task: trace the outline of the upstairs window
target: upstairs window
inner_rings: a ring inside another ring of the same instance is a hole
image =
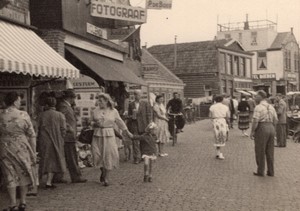
[[[291,51],[290,50],[286,50],[284,54],[284,60],[285,70],[291,70]]]
[[[257,44],[257,32],[251,32],[251,44],[252,46],[256,46]]]
[[[257,60],[258,70],[262,70],[267,69],[267,52],[258,52],[257,56]]]
[[[240,76],[246,77],[246,62],[245,58],[240,58]]]
[[[228,55],[227,58],[227,70],[228,74],[233,75],[234,74],[233,67],[233,60],[232,55]]]
[[[298,72],[299,68],[299,56],[297,52],[295,52],[294,57],[294,68],[295,72]]]

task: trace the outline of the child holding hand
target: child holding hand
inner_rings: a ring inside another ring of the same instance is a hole
[[[157,126],[155,123],[151,122],[147,127],[144,134],[140,135],[132,135],[130,138],[133,140],[139,140],[140,142],[141,151],[142,157],[144,160],[144,182],[152,182],[152,165],[153,161],[157,159],[156,154],[157,156],[157,150],[156,146],[157,138],[156,134],[157,132]]]

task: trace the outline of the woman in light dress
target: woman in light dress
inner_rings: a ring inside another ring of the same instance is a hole
[[[100,181],[104,186],[108,186],[108,180],[110,171],[115,168],[119,167],[119,159],[118,146],[116,142],[115,134],[114,129],[115,124],[124,132],[128,135],[132,135],[128,130],[126,125],[119,115],[118,111],[114,108],[114,104],[109,95],[104,93],[100,93],[98,97],[98,107],[93,111],[92,118],[92,123],[94,130],[94,134],[93,139],[91,144],[94,164],[96,168],[100,168],[101,172]]]
[[[163,104],[164,98],[162,95],[158,95],[156,98],[155,103],[153,107],[154,113],[154,121],[156,124],[158,128],[157,132],[157,136],[158,140],[157,139],[158,146],[158,150],[159,156],[165,157],[163,156],[168,156],[168,154],[164,152],[164,144],[168,142],[170,137],[170,135],[168,127],[168,121],[169,121],[166,115],[167,112],[166,109],[165,105]]]

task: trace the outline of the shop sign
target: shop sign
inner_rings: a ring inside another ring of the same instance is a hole
[[[287,73],[287,80],[295,80],[296,78],[296,74],[294,73]]]
[[[17,7],[15,10],[15,6],[16,8],[15,4],[13,8],[12,6],[9,8],[5,7],[1,9],[0,10],[0,16],[3,16],[8,18],[25,24],[29,24],[30,23],[29,18],[29,13],[26,11],[25,11],[20,12]]]
[[[11,88],[16,87],[20,88],[22,87],[27,88],[30,86],[31,80],[30,82],[30,77],[26,77],[26,76],[11,74],[13,75],[5,74],[0,74],[0,88],[6,88],[10,87]]]
[[[76,88],[99,88],[99,85],[95,82],[73,82],[73,87]]]
[[[172,0],[148,0],[147,3],[147,9],[171,9],[172,7]]]
[[[106,18],[113,19],[128,21],[136,22],[141,23],[146,23],[147,13],[146,9],[138,7],[134,7],[120,4],[109,3],[107,2],[103,2],[96,0],[92,0],[91,7],[91,16],[96,17]]]
[[[88,33],[100,38],[107,39],[107,33],[106,29],[103,29],[92,24],[88,23],[87,24],[87,33]]]
[[[274,73],[269,73],[267,74],[253,74],[252,77],[254,79],[276,79],[276,74]]]
[[[143,73],[146,74],[157,74],[158,72],[158,67],[159,69],[158,65],[143,65]]]
[[[107,39],[114,40],[122,40],[130,34],[136,29],[134,28],[120,28],[116,29],[111,29],[109,32],[109,36],[108,36],[109,38]]]

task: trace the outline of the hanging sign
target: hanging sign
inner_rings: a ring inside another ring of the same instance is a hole
[[[128,21],[136,22],[141,23],[145,23],[147,18],[147,10],[143,8],[138,7],[134,7],[121,4],[104,2],[96,0],[92,0],[91,3],[91,16],[96,17],[106,18],[113,19]]]
[[[105,29],[101,28],[98,27],[92,24],[88,23],[87,24],[87,33],[88,33],[100,38],[107,39],[107,31]]]
[[[147,3],[147,9],[159,9],[157,10],[164,9],[171,9],[172,7],[172,0],[148,0]]]

